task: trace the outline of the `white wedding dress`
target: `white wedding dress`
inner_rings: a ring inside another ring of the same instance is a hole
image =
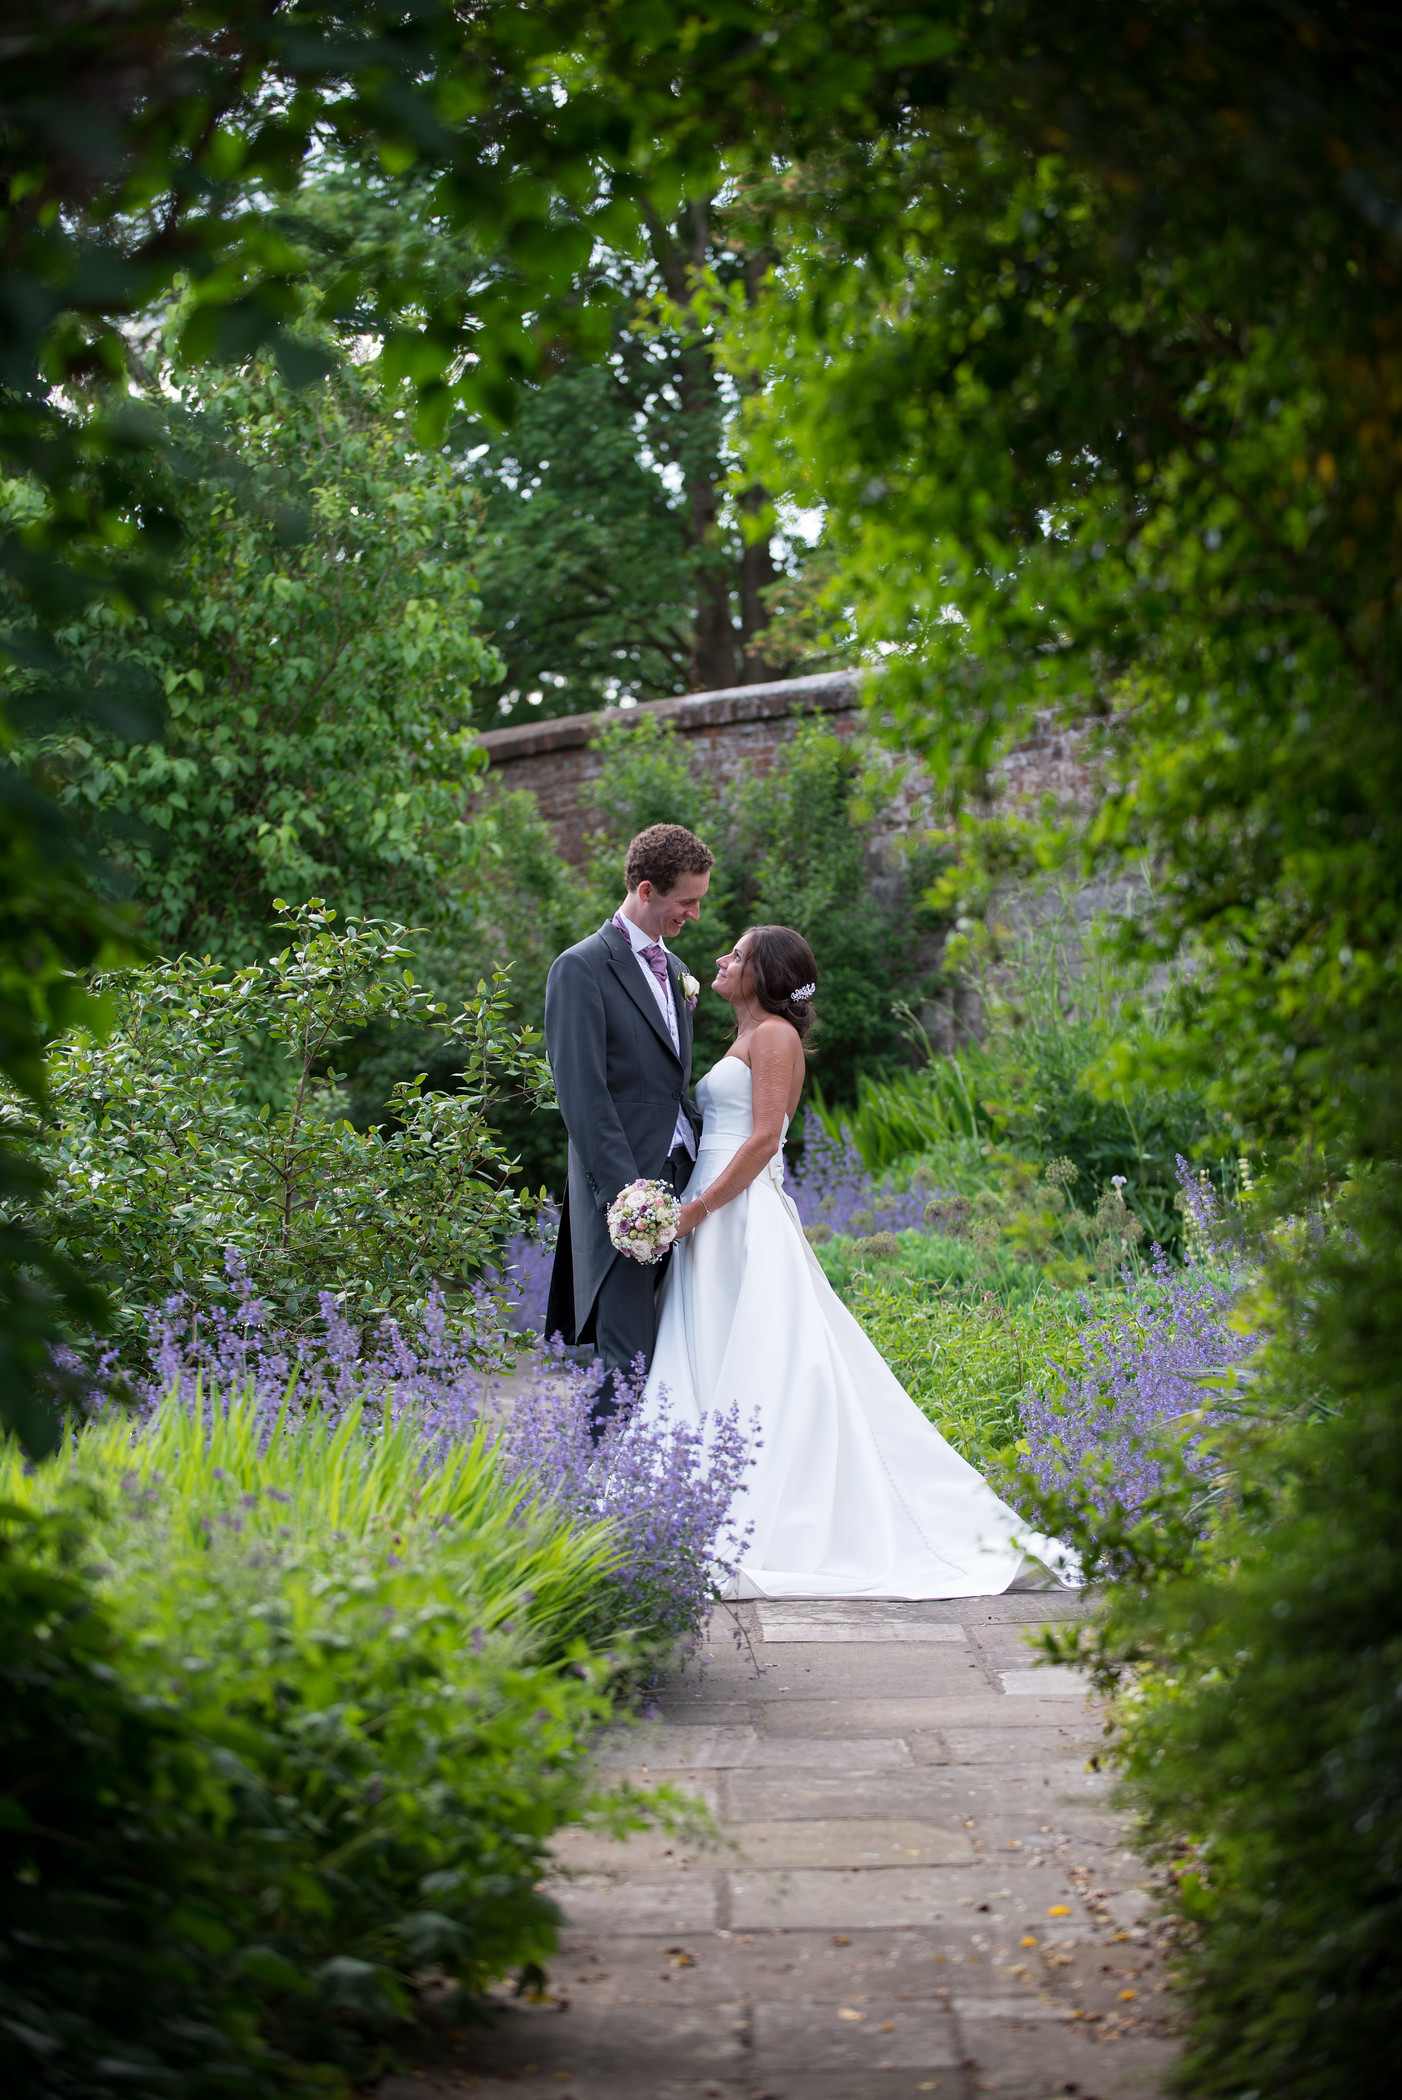
[[[1034,1534],[926,1419],[828,1283],[805,1237],[795,1206],[783,1190],[782,1151],[742,1194],[705,1220],[674,1249],[663,1289],[657,1346],[639,1413],[643,1421],[663,1417],[695,1426],[738,1401],[743,1428],[758,1418],[751,1463],[732,1514],[738,1530],[751,1529],[731,1595],[773,1598],[956,1598],[1077,1581],[1074,1565],[1060,1543]],[[704,1119],[698,1157],[684,1196],[690,1200],[715,1180],[753,1128],[749,1065],[729,1055],[712,1068],[695,1090]]]

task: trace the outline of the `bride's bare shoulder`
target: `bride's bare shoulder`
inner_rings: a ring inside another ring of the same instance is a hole
[[[780,1015],[770,1015],[758,1022],[750,1036],[752,1058],[757,1055],[768,1061],[791,1061],[795,1052],[802,1057],[802,1043],[791,1023]]]

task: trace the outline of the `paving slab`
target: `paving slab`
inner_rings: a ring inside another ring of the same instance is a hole
[[[762,1613],[861,1617],[895,1615],[908,1619],[947,1620],[967,1627],[1053,1623],[1085,1616],[1090,1601],[1089,1592],[1055,1590],[1038,1592],[1010,1592],[994,1597],[933,1600],[885,1599],[804,1599],[760,1600],[723,1607],[715,1622],[716,1639],[737,1623],[754,1638]]]
[[[650,1722],[611,1731],[599,1750],[600,1775],[677,1788],[714,1812],[720,1845],[654,1828],[619,1843],[587,1829],[559,1834],[550,1888],[566,1918],[545,2001],[529,2007],[501,1993],[488,2030],[456,2037],[447,2063],[379,2085],[376,2100],[499,2100],[551,2093],[559,2100],[894,2100],[927,2093],[954,2100],[990,2093],[1026,2100],[1157,2100],[1174,2057],[1149,1881],[1093,1758],[1102,1725],[1080,1672],[1038,1666],[1026,1637],[1085,1610],[1069,1593],[968,1600],[762,1600],[718,1612],[705,1662],[661,1690]]]
[[[1000,1761],[1023,1763],[1031,1757],[1072,1760],[1083,1765],[1098,1745],[1099,1729],[1093,1715],[1081,1712],[1069,1713],[1061,1702],[1006,1698],[1001,1704],[990,1702],[952,1708],[941,1718],[940,1731],[958,1763]]]
[[[532,2096],[551,2096],[551,2100],[753,2100],[755,2090],[751,2074],[740,2079],[684,2076],[676,2077],[655,2069],[633,2072],[614,2063],[602,2072],[563,2072],[509,2073],[499,2077],[455,2069],[442,2071],[432,2079],[396,2077],[383,2081],[377,2089],[379,2100],[446,2100],[446,2096],[470,2096],[470,2100],[532,2100]]]
[[[1074,2021],[1049,2030],[1038,2023],[991,2020],[960,2024],[966,2048],[965,2064],[975,2093],[1000,2093],[1010,2100],[1105,2100],[1157,2100],[1176,2053],[1170,2043],[1157,2039],[1129,2038],[1103,2045],[1077,2034]]]
[[[743,1750],[757,1739],[752,1727],[678,1726],[668,1729],[664,1738],[660,1724],[651,1724],[612,1732],[600,1746],[596,1762],[603,1772],[649,1771],[653,1766],[673,1772],[703,1769],[738,1760]]]
[[[932,1953],[930,1939],[920,1931],[780,1932],[765,1929],[758,1932],[725,1931],[708,1934],[677,1934],[666,1945],[649,1936],[603,1938],[567,1933],[555,1983],[561,1996],[618,2006],[659,1999],[682,2004],[724,2003],[743,1996],[771,2003],[793,2000],[809,2004],[862,2004],[872,1992],[889,1997],[930,1998],[945,1982],[948,1959]],[[954,1944],[963,1949],[966,1939],[954,1934]]]
[[[556,1869],[564,1876],[600,1876],[609,1880],[646,1878],[712,1871],[725,1853],[725,1841],[719,1837],[706,1844],[681,1842],[665,1830],[654,1828],[618,1840],[605,1832],[588,1829],[566,1829],[557,1834],[550,1848]]]
[[[815,1693],[825,1697],[903,1696],[1001,1696],[1001,1686],[974,1642],[866,1642],[841,1639],[761,1645],[755,1657],[728,1655],[714,1663],[704,1679],[709,1696],[758,1706]]]
[[[602,1770],[656,1781],[664,1775],[678,1778],[695,1771],[718,1771],[734,1767],[779,1767],[798,1770],[869,1771],[908,1767],[913,1760],[903,1739],[891,1737],[791,1737],[784,1731],[760,1733],[750,1729],[713,1730],[677,1728],[647,1740],[636,1734],[600,1758]]]
[[[1013,1918],[1027,1930],[1040,1928],[1051,1915],[1088,1924],[1090,1916],[1075,1889],[1059,1870],[1047,1875],[999,1862],[972,1867],[912,1868],[888,1867],[880,1871],[803,1869],[759,1873],[731,1870],[728,1875],[731,1926],[738,1929],[832,1926],[841,1929],[934,1924],[961,1916],[987,1915],[991,1924]]]
[[[968,1636],[972,1644],[976,1644],[980,1653],[996,1668],[1052,1667],[1043,1662],[1037,1638],[1049,1628],[1030,1625],[1021,1627],[988,1627],[972,1630]]]
[[[759,1608],[765,1647],[799,1643],[904,1643],[968,1645],[964,1628],[953,1621],[905,1620],[890,1617],[834,1618],[777,1617],[766,1607]]]
[[[961,2061],[961,2046],[953,2015],[935,2000],[913,2002],[867,1997],[860,2003],[817,2004],[757,2002],[753,2014],[753,2050],[761,2084],[770,2065],[780,2072],[849,2070],[856,2091],[859,2079],[872,2070],[953,2069]]]
[[[722,1922],[716,1880],[698,1875],[689,1878],[615,1881],[595,1876],[548,1884],[549,1892],[571,1927],[577,1930],[664,1934],[710,1929]]]
[[[949,1600],[892,1600],[851,1598],[759,1599],[741,1609],[746,1613],[745,1630],[752,1631],[755,1626],[766,1639],[771,1627],[793,1620],[861,1624],[899,1623],[905,1625],[944,1623],[964,1629],[959,1606]]]
[[[748,1822],[735,1831],[743,1865],[769,1869],[837,1869],[860,1870],[879,1867],[941,1866],[974,1862],[977,1853],[967,1830],[911,1820],[830,1818],[817,1820],[786,1819]]]
[[[572,2004],[567,2012],[500,2009],[493,2028],[475,2044],[473,2068],[483,2073],[578,2073],[607,2071],[620,2063],[619,2022],[611,2007]],[[743,2001],[708,2007],[636,2004],[630,2008],[627,2025],[627,2067],[634,2076],[647,2067],[669,2074],[684,2069],[692,2078],[731,2073],[749,2062],[750,2011]]]
[[[648,1722],[662,1720],[672,1725],[729,1726],[752,1726],[760,1709],[748,1702],[736,1700],[729,1702],[693,1696],[689,1687],[687,1698],[673,1697],[664,1691],[656,1696],[649,1709]]]
[[[1074,2009],[1045,1997],[1034,1998],[1026,1992],[1011,1996],[994,1992],[982,1995],[961,1992],[950,1996],[949,2009],[962,2020],[1032,2023],[1049,2020],[1063,2021],[1075,2018]]]
[[[1087,1771],[1080,1762],[1011,1762],[959,1764],[948,1761],[917,1766],[913,1771],[872,1774],[851,1782],[852,1814],[898,1812],[889,1805],[900,1798],[923,1803],[937,1818],[947,1815],[975,1817],[1002,1836],[1021,1836],[1025,1830],[1073,1831],[1082,1818],[1087,1836],[1103,1841],[1124,1832],[1127,1820],[1107,1807],[1110,1783],[1105,1773]],[[789,1775],[744,1770],[718,1776],[717,1800],[723,1799],[726,1818],[773,1817],[781,1812],[774,1804],[783,1797],[794,1800],[794,1814],[838,1813],[840,1777],[818,1773],[793,1773],[789,1795],[779,1794]]]
[[[1129,1858],[1133,1819],[1092,1800],[1081,1806],[1068,1803],[1064,1796],[1052,1807],[1032,1799],[1004,1813],[1006,1797],[1000,1790],[989,1796],[993,1804],[979,1819],[980,1834],[990,1843],[1018,1841],[1041,1848],[1074,1838],[1093,1850],[1121,1848]],[[972,1797],[963,1784],[971,1768],[959,1767],[951,1774],[943,1770],[934,1776],[955,1778],[950,1801],[968,1800]],[[1040,1809],[1042,1820],[1035,1823],[1029,1811]]]
[[[812,2069],[786,2071],[770,2067],[761,2082],[751,2088],[747,2100],[915,2100],[918,2095],[935,2094],[942,2100],[961,2100],[973,2090],[964,2071],[945,2069],[928,2074],[915,2069],[862,2069],[855,2084],[852,2070],[817,2071]]]
[[[1090,1689],[1090,1682],[1085,1673],[1061,1665],[1043,1665],[1036,1667],[999,1668],[998,1673],[1005,1694],[1038,1698],[1063,1697],[1084,1699]]]
[[[978,1796],[966,1783],[970,1774],[939,1768],[916,1770],[904,1767],[863,1774],[743,1767],[726,1773],[723,1784],[724,1815],[729,1829],[750,1821],[821,1818],[827,1816],[886,1818],[913,1815],[937,1821],[953,1816],[960,1821]]]
[[[759,1732],[765,1735],[832,1737],[948,1735],[945,1719],[956,1702],[929,1697],[873,1698],[796,1699],[763,1708],[759,1720]],[[1065,1720],[1065,1711],[1058,1707],[1057,1720]]]

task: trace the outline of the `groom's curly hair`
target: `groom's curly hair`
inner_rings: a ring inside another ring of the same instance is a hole
[[[634,837],[628,848],[625,865],[626,885],[630,894],[636,892],[642,881],[649,881],[660,896],[670,896],[684,875],[708,873],[715,864],[715,856],[700,838],[683,826],[658,822]]]

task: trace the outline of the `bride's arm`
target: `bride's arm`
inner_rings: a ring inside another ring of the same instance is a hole
[[[683,1205],[678,1236],[683,1235],[750,1186],[780,1149],[796,1054],[803,1054],[797,1036],[787,1022],[777,1018],[761,1023],[751,1039],[752,1106],[753,1122],[752,1132],[717,1177],[702,1193],[705,1198]]]

